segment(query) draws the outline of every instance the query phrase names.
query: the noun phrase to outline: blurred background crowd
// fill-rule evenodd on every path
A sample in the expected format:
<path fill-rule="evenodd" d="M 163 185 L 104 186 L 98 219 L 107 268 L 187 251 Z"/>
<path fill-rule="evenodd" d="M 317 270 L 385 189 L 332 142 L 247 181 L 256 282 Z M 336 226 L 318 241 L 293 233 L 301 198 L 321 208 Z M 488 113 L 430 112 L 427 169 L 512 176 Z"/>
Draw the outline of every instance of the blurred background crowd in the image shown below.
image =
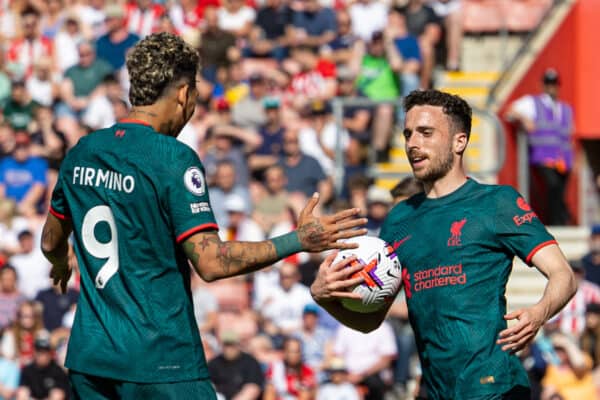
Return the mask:
<path fill-rule="evenodd" d="M 127 72 L 124 66 L 127 52 L 143 36 L 162 31 L 176 33 L 200 50 L 202 65 L 195 115 L 177 138 L 198 152 L 207 172 L 211 202 L 223 239 L 259 241 L 294 229 L 296 215 L 315 190 L 321 193 L 321 209 L 329 211 L 358 206 L 369 219 L 369 233 L 375 235 L 392 204 L 422 190 L 419 184 L 407 176 L 391 188 L 376 185 L 368 169 L 375 163 L 387 163 L 403 117 L 398 101 L 412 90 L 436 86 L 436 72 L 461 70 L 461 44 L 465 22 L 461 0 L 0 0 L 0 283 L 0 399 L 68 399 L 68 381 L 62 366 L 78 295 L 77 275 L 65 295 L 58 292 L 48 278 L 50 266 L 39 249 L 40 233 L 62 158 L 81 136 L 125 118 L 129 110 Z M 253 275 L 206 284 L 194 275 L 192 291 L 198 327 L 201 332 L 213 382 L 223 399 L 403 399 L 413 397 L 420 373 L 403 295 L 399 295 L 384 325 L 367 336 L 341 326 L 313 303 L 308 289 L 323 256 L 300 253 Z M 521 357 L 533 381 L 535 399 L 595 399 L 600 385 L 600 293 L 600 226 L 593 227 L 587 256 L 572 263 L 582 282 L 576 297 Z M 358 98 L 366 101 L 343 105 L 340 115 L 334 115 L 333 98 Z"/>

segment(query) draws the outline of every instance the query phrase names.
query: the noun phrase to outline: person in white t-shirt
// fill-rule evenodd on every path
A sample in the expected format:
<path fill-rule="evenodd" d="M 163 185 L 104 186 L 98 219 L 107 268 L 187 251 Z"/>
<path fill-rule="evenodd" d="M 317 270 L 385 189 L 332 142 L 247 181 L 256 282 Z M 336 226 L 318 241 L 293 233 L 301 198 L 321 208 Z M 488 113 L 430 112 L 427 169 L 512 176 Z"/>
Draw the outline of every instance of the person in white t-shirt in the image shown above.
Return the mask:
<path fill-rule="evenodd" d="M 283 263 L 279 270 L 279 286 L 274 288 L 269 295 L 265 296 L 261 304 L 258 304 L 258 310 L 261 310 L 264 317 L 272 322 L 280 331 L 284 335 L 298 332 L 301 328 L 303 311 L 306 305 L 313 302 L 309 289 L 304 285 L 299 283 L 300 275 L 296 265 L 289 263 Z"/>
<path fill-rule="evenodd" d="M 349 11 L 352 22 L 352 33 L 365 41 L 370 41 L 373 34 L 378 31 L 383 31 L 386 26 L 387 20 L 388 9 L 385 3 L 379 0 L 358 0 L 349 7 Z"/>
<path fill-rule="evenodd" d="M 34 235 L 31 231 L 27 230 L 18 233 L 18 239 L 22 252 L 9 258 L 9 262 L 17 271 L 19 278 L 19 289 L 28 299 L 33 299 L 40 290 L 48 288 L 50 285 L 49 277 L 50 269 L 50 265 L 41 251 L 40 242 L 40 231 Z"/>
<path fill-rule="evenodd" d="M 330 361 L 326 369 L 330 381 L 320 386 L 317 393 L 316 400 L 359 400 L 361 397 L 356 387 L 348 381 L 348 372 L 343 359 L 338 357 L 334 357 Z"/>
<path fill-rule="evenodd" d="M 368 391 L 365 400 L 382 399 L 387 389 L 392 384 L 391 364 L 398 354 L 394 334 L 390 325 L 384 321 L 381 326 L 367 334 L 362 333 L 342 325 L 338 330 L 334 341 L 333 350 L 336 355 L 343 358 L 349 373 L 348 379 L 351 383 L 366 387 Z"/>
<path fill-rule="evenodd" d="M 239 38 L 247 37 L 251 30 L 256 16 L 255 10 L 245 5 L 243 0 L 226 0 L 223 7 L 218 10 L 218 24 L 220 29 L 227 31 Z"/>

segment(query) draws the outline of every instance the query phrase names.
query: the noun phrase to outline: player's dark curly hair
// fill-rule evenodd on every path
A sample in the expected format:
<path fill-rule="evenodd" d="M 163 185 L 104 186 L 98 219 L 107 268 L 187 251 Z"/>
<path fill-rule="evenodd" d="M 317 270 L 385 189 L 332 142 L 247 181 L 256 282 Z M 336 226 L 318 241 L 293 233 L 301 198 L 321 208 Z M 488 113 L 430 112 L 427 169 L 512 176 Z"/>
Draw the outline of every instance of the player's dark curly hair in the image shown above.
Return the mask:
<path fill-rule="evenodd" d="M 178 36 L 165 32 L 150 35 L 136 44 L 127 56 L 126 64 L 129 73 L 130 83 L 129 99 L 133 106 L 142 106 L 154 104 L 173 84 L 183 81 L 194 87 L 197 72 L 199 68 L 199 56 L 197 51 Z"/>
<path fill-rule="evenodd" d="M 404 100 L 404 109 L 407 112 L 415 106 L 426 105 L 442 107 L 443 112 L 450 117 L 451 123 L 451 128 L 456 132 L 465 132 L 468 140 L 470 136 L 471 131 L 472 109 L 465 100 L 458 96 L 436 90 L 414 90 Z"/>

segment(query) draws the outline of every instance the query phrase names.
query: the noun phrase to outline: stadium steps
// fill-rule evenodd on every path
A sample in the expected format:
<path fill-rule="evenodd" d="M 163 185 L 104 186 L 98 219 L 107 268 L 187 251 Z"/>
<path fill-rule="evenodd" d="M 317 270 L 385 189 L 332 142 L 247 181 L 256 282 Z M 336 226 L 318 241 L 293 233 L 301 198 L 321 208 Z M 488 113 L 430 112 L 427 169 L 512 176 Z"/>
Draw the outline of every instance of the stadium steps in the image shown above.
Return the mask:
<path fill-rule="evenodd" d="M 515 258 L 512 274 L 508 282 L 506 293 L 509 311 L 533 305 L 540 299 L 543 293 L 547 280 L 536 268 L 525 265 L 520 259 Z M 579 260 L 588 250 L 588 245 L 589 229 L 585 227 L 549 227 L 550 232 L 554 235 L 568 260 Z"/>

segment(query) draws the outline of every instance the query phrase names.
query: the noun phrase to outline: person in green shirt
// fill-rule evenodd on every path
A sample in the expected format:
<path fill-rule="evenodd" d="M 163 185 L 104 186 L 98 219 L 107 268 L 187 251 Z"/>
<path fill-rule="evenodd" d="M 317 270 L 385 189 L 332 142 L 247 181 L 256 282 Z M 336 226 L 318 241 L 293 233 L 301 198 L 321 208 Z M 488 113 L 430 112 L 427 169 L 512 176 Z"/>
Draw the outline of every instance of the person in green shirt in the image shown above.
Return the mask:
<path fill-rule="evenodd" d="M 94 132 L 82 138 L 63 160 L 42 235 L 42 250 L 52 264 L 51 277 L 65 290 L 71 273 L 68 239 L 71 233 L 81 279 L 80 297 L 69 341 L 66 362 L 75 399 L 215 399 L 194 314 L 190 285 L 190 262 L 197 273 L 208 282 L 258 270 L 299 251 L 315 252 L 356 246 L 340 240 L 364 234 L 365 219 L 357 218 L 358 209 L 345 210 L 332 215 L 314 216 L 313 211 L 320 198 L 316 192 L 300 214 L 296 230 L 269 240 L 258 242 L 221 241 L 213 213 L 202 163 L 195 152 L 175 138 L 193 114 L 198 95 L 199 59 L 198 52 L 174 34 L 160 33 L 150 35 L 135 45 L 126 60 L 131 82 L 129 97 L 132 107 L 128 118 L 111 127 Z"/>
<path fill-rule="evenodd" d="M 535 336 L 542 325 L 565 305 L 576 291 L 576 283 L 571 268 L 556 242 L 521 195 L 509 186 L 481 184 L 466 176 L 462 160 L 469 138 L 471 127 L 471 107 L 460 97 L 434 90 L 413 91 L 405 100 L 406 117 L 404 131 L 405 147 L 414 175 L 424 186 L 424 191 L 398 203 L 389 213 L 381 228 L 380 237 L 393 246 L 403 268 L 403 286 L 407 301 L 410 322 L 414 332 L 423 373 L 421 383 L 424 399 L 464 399 L 509 400 L 530 398 L 527 375 L 515 353 L 523 349 Z M 382 323 L 390 306 L 368 315 L 347 311 L 336 299 L 357 296 L 343 289 L 356 284 L 344 268 L 348 262 L 336 263 L 332 268 L 333 254 L 321 266 L 311 290 L 314 299 L 345 325 L 366 332 L 372 331 Z M 505 291 L 515 255 L 537 269 L 549 279 L 544 294 L 533 306 L 507 313 Z M 506 324 L 509 320 L 515 320 L 509 329 Z"/>
<path fill-rule="evenodd" d="M 5 120 L 16 130 L 27 130 L 33 119 L 38 104 L 31 99 L 26 89 L 25 82 L 21 80 L 12 81 L 11 90 L 11 95 L 2 110 Z"/>

